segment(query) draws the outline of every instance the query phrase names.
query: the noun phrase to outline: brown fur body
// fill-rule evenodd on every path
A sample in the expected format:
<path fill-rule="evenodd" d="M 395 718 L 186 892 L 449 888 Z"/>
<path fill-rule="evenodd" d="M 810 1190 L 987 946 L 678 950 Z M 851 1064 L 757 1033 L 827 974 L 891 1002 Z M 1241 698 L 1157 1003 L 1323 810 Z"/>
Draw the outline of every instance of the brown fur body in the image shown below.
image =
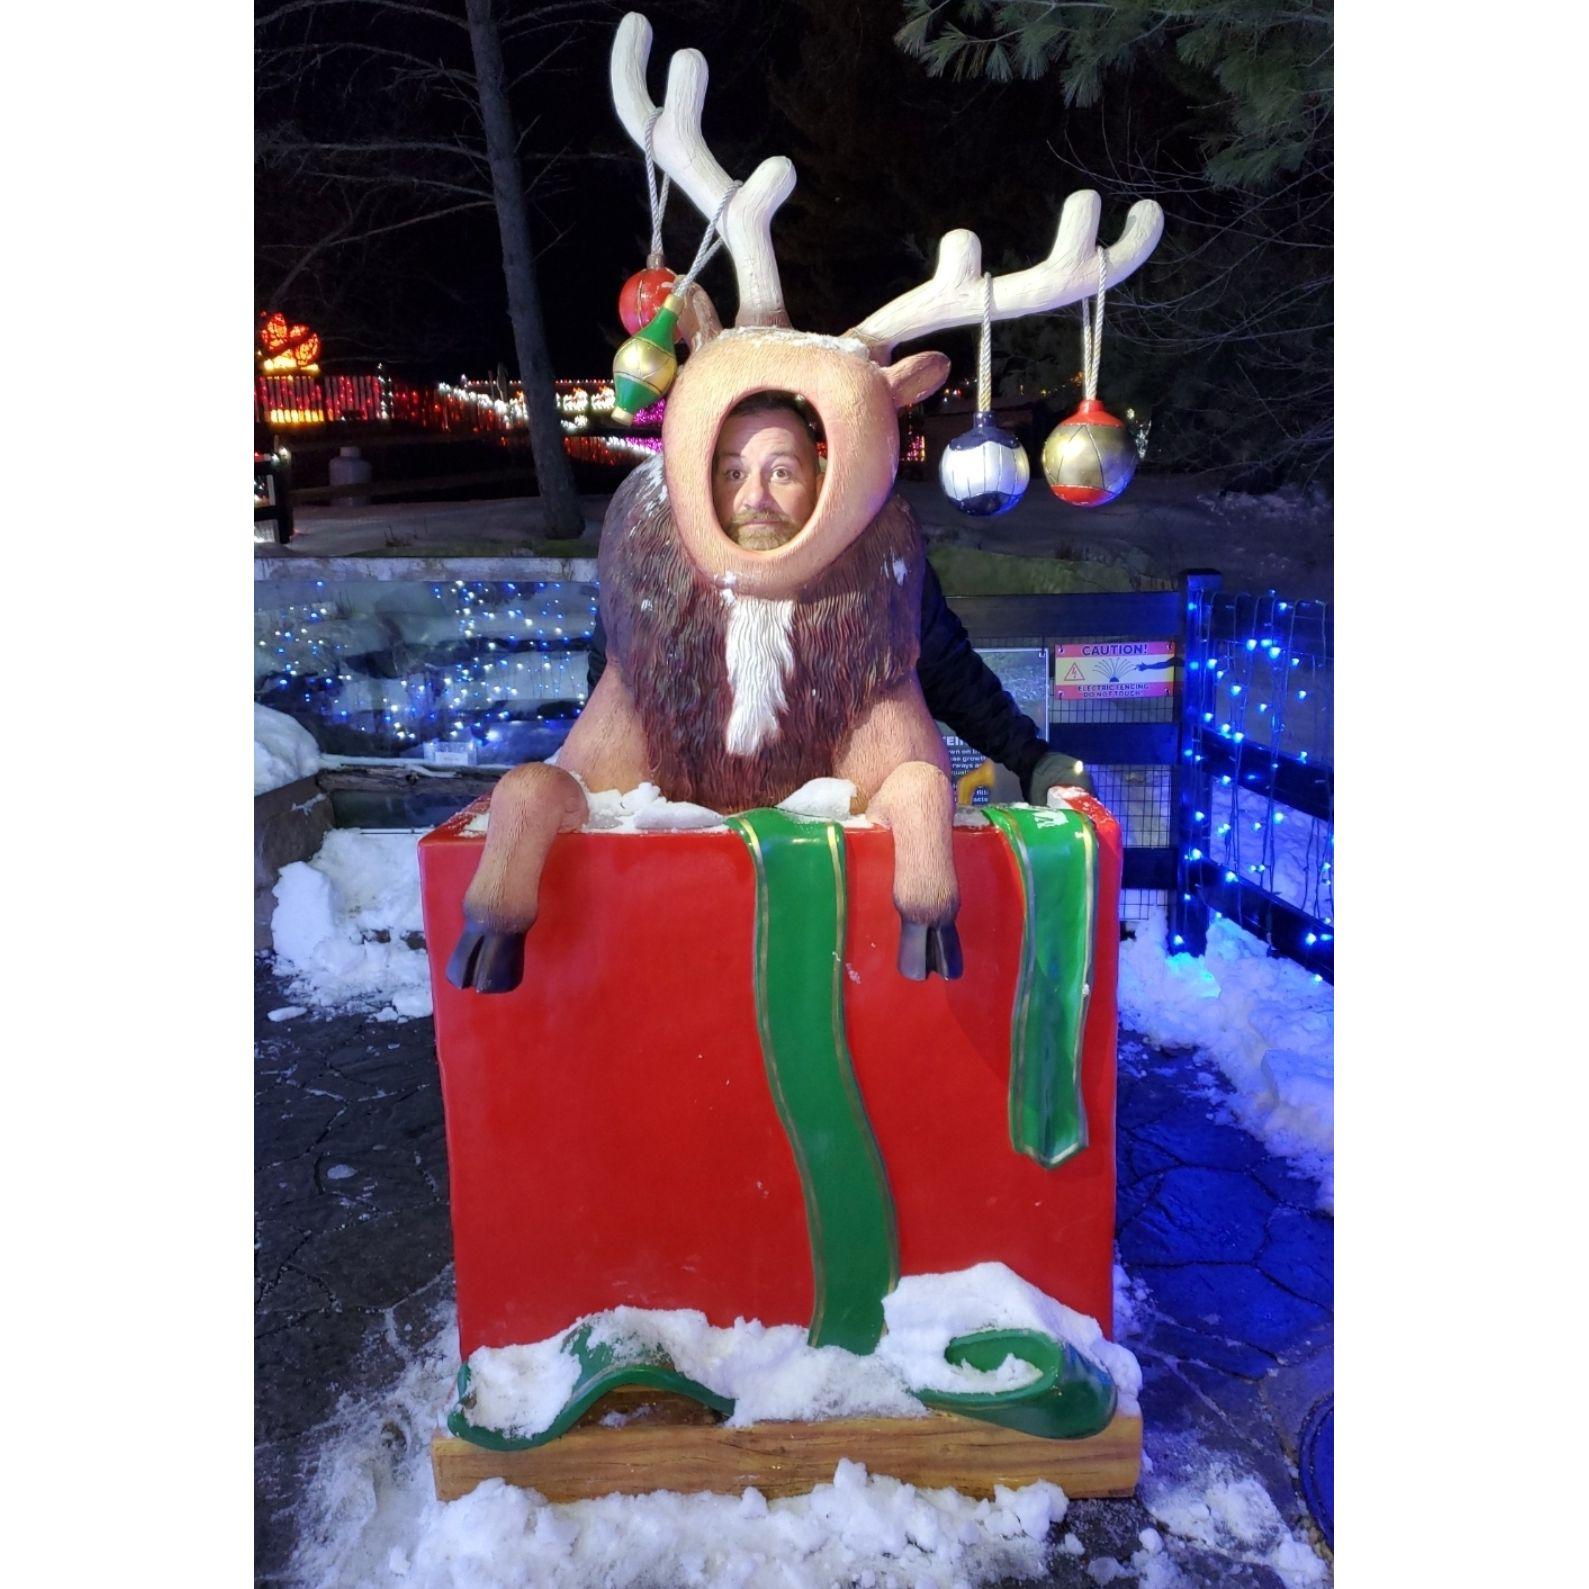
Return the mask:
<path fill-rule="evenodd" d="M 871 705 L 912 677 L 918 655 L 923 550 L 919 528 L 904 500 L 891 497 L 870 524 L 795 600 L 791 630 L 793 665 L 784 676 L 785 707 L 778 716 L 777 732 L 750 755 L 729 754 L 725 740 L 732 699 L 726 654 L 728 608 L 722 592 L 684 554 L 665 494 L 654 471 L 642 467 L 615 494 L 602 535 L 599 567 L 602 611 L 611 658 L 619 664 L 643 724 L 650 772 L 665 796 L 729 812 L 778 803 L 812 778 L 834 775 L 841 750 Z"/>

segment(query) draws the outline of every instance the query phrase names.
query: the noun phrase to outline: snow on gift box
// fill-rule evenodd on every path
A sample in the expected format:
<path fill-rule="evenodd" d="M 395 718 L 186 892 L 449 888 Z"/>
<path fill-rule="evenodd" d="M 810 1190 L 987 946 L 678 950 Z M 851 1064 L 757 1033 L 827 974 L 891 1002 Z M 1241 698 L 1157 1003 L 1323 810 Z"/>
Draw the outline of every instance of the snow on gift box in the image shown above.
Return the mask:
<path fill-rule="evenodd" d="M 953 830 L 963 927 L 979 951 L 959 980 L 901 978 L 896 967 L 891 835 L 872 825 L 756 812 L 704 831 L 582 830 L 552 848 L 517 990 L 487 999 L 449 984 L 439 962 L 458 931 L 486 820 L 472 807 L 421 841 L 420 859 L 448 1137 L 464 1397 L 453 1427 L 488 1444 L 535 1444 L 564 1434 L 603 1393 L 624 1381 L 689 1394 L 734 1417 L 734 1404 L 637 1330 L 610 1321 L 690 1310 L 700 1328 L 808 1329 L 813 1349 L 902 1351 L 892 1311 L 923 1277 L 999 1276 L 935 1384 L 881 1373 L 893 1396 L 869 1404 L 885 1416 L 925 1403 L 1055 1437 L 1093 1435 L 1134 1389 L 1108 1367 L 1114 1204 L 1113 1137 L 1118 826 L 1096 801 L 1078 797 L 1073 810 L 992 809 L 992 821 Z M 547 1376 L 527 1394 L 543 1414 L 493 1428 L 471 1381 L 482 1355 L 532 1343 Z M 1046 1300 L 1052 1316 L 1093 1321 L 1090 1352 L 999 1305 L 1000 1284 Z M 781 837 L 808 851 L 806 876 L 775 852 Z M 862 1393 L 841 1375 L 834 1406 L 867 1406 Z"/>

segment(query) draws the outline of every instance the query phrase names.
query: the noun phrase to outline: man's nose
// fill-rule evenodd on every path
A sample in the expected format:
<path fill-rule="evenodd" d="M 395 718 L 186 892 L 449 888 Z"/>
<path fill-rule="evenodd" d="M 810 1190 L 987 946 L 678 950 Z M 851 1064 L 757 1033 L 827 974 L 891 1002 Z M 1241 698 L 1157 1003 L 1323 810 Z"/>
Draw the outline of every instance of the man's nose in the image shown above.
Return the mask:
<path fill-rule="evenodd" d="M 750 474 L 741 490 L 738 506 L 744 511 L 770 508 L 776 505 L 770 490 L 770 482 L 758 474 Z"/>

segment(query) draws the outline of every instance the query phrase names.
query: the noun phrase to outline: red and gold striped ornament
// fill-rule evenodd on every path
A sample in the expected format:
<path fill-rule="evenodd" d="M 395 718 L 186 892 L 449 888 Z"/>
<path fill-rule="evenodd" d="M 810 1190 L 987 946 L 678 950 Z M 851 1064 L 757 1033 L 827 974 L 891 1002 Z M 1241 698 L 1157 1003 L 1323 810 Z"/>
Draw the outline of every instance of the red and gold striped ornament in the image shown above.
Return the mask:
<path fill-rule="evenodd" d="M 1098 286 L 1091 314 L 1087 298 L 1081 299 L 1082 371 L 1083 400 L 1075 411 L 1052 430 L 1041 452 L 1044 474 L 1055 497 L 1077 507 L 1099 506 L 1115 499 L 1129 485 L 1137 466 L 1139 455 L 1134 441 L 1124 424 L 1104 407 L 1097 396 L 1109 259 L 1106 247 L 1097 248 Z"/>
<path fill-rule="evenodd" d="M 1052 430 L 1042 449 L 1043 472 L 1055 496 L 1071 505 L 1086 507 L 1101 505 L 1117 498 L 1130 482 L 1138 464 L 1137 448 L 1126 426 L 1095 398 L 1085 398 L 1076 410 Z"/>

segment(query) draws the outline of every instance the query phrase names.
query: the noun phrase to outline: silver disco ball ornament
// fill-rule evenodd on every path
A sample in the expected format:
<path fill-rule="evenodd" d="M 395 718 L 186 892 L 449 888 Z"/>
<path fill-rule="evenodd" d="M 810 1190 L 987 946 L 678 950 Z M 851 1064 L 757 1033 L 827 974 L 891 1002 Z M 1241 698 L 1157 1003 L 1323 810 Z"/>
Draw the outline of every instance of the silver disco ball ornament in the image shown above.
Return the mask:
<path fill-rule="evenodd" d="M 989 412 L 977 412 L 970 429 L 947 444 L 940 463 L 940 480 L 947 497 L 961 511 L 972 516 L 994 516 L 1005 512 L 1020 502 L 1030 480 L 1030 467 L 1024 450 L 1015 436 L 998 426 Z"/>
<path fill-rule="evenodd" d="M 1049 433 L 1042 452 L 1043 472 L 1055 496 L 1072 505 L 1087 507 L 1108 503 L 1120 494 L 1131 481 L 1139 460 L 1138 450 L 1125 426 L 1095 399 L 1084 399 L 1076 411 Z"/>

